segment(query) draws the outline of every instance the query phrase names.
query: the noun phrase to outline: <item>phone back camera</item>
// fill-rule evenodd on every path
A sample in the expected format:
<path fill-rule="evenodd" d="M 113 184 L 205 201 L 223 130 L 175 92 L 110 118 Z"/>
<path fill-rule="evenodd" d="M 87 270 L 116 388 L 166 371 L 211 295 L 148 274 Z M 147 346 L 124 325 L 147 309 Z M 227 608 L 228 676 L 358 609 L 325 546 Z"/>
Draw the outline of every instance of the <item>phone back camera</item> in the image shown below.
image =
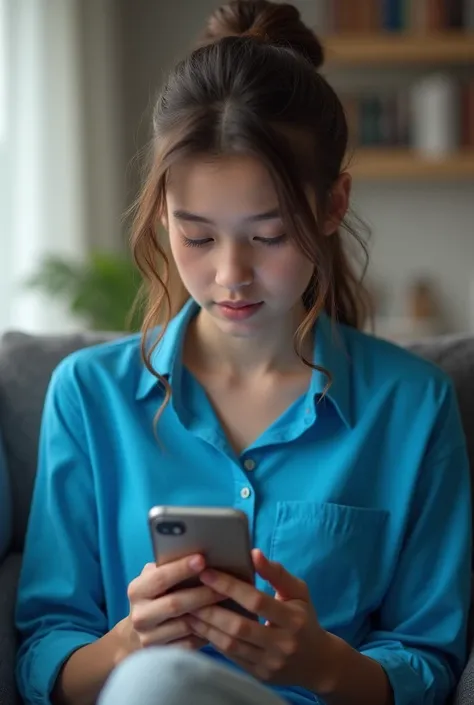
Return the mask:
<path fill-rule="evenodd" d="M 166 522 L 161 522 L 156 525 L 156 531 L 161 534 L 166 535 L 179 536 L 185 533 L 186 529 L 185 525 L 181 522 L 176 522 L 164 521 Z"/>

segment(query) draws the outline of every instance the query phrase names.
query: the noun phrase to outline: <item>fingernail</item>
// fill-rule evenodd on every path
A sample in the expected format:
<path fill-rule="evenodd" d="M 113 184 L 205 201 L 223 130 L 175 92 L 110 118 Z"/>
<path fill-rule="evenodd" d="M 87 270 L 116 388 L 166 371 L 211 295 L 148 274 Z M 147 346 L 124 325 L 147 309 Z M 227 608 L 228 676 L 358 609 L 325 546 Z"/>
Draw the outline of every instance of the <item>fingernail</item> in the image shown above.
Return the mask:
<path fill-rule="evenodd" d="M 204 562 L 201 556 L 197 555 L 199 556 L 194 556 L 190 558 L 189 562 L 189 566 L 194 570 L 197 571 L 201 571 L 204 567 Z"/>

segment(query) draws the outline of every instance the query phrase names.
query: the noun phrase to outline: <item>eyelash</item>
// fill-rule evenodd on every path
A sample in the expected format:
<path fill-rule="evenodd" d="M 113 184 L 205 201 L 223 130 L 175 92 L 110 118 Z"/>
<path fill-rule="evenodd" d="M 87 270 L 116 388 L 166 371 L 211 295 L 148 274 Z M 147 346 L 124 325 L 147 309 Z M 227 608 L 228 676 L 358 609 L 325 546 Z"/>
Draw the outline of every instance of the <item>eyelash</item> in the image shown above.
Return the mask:
<path fill-rule="evenodd" d="M 182 242 L 184 246 L 189 247 L 201 247 L 206 245 L 213 241 L 212 240 L 208 238 L 204 239 L 191 239 L 187 238 L 184 236 L 182 236 Z"/>
<path fill-rule="evenodd" d="M 255 240 L 267 246 L 275 247 L 284 244 L 287 238 L 286 233 L 274 238 L 255 238 Z M 207 245 L 212 242 L 212 238 L 194 239 L 190 239 L 182 236 L 183 245 L 187 247 L 203 247 Z"/>

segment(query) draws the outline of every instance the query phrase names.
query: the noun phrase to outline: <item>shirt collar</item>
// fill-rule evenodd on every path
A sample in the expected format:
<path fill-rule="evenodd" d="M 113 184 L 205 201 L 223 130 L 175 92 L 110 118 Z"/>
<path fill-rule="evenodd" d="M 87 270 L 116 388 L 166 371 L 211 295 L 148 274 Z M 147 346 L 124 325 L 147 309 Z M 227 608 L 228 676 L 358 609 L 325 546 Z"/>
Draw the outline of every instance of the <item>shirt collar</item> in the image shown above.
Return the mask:
<path fill-rule="evenodd" d="M 335 322 L 323 311 L 319 316 L 315 330 L 315 338 L 313 363 L 319 367 L 329 372 L 331 376 L 331 384 L 325 396 L 330 400 L 347 427 L 351 428 L 353 424 L 353 416 L 351 412 L 350 385 L 350 374 L 351 360 L 346 345 L 344 333 L 344 327 Z M 328 377 L 322 372 L 315 370 L 312 376 L 309 392 L 315 400 L 319 401 L 328 383 Z"/>
<path fill-rule="evenodd" d="M 348 427 L 352 427 L 352 418 L 350 406 L 350 361 L 344 339 L 343 328 L 332 322 L 329 316 L 323 312 L 319 317 L 315 331 L 314 364 L 330 372 L 332 383 L 326 395 L 331 401 L 342 419 Z M 198 305 L 191 297 L 179 312 L 170 322 L 164 335 L 153 352 L 151 361 L 154 369 L 171 382 L 176 389 L 175 383 L 179 383 L 179 371 L 181 367 L 182 347 L 186 330 L 191 319 L 200 310 Z M 142 399 L 147 396 L 158 383 L 157 378 L 143 365 L 135 398 Z M 323 372 L 313 371 L 309 392 L 315 401 L 319 401 L 329 380 Z M 155 329 L 150 337 L 150 346 L 159 334 L 159 329 Z"/>
<path fill-rule="evenodd" d="M 175 376 L 181 367 L 182 349 L 185 333 L 190 321 L 199 309 L 198 305 L 191 297 L 179 312 L 169 323 L 165 333 L 154 350 L 151 357 L 152 367 L 161 375 L 172 382 L 175 381 Z M 137 389 L 136 400 L 144 399 L 159 383 L 158 379 L 142 364 L 142 369 Z M 155 328 L 149 337 L 149 347 L 153 345 L 160 333 L 161 328 Z"/>

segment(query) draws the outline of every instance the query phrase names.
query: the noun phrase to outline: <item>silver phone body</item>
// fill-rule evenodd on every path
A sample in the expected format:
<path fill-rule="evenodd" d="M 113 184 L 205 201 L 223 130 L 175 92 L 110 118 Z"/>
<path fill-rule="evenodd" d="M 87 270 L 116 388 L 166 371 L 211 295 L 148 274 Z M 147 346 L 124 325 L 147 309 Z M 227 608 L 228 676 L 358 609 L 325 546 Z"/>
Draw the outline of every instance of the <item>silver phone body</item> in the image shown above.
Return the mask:
<path fill-rule="evenodd" d="M 155 561 L 158 566 L 194 554 L 204 555 L 207 567 L 232 575 L 245 582 L 254 584 L 254 570 L 251 554 L 251 543 L 247 517 L 244 513 L 232 508 L 180 507 L 174 506 L 155 506 L 149 512 L 148 519 Z M 198 575 L 175 586 L 174 590 L 202 586 Z M 256 617 L 228 599 L 223 606 L 253 619 Z"/>

